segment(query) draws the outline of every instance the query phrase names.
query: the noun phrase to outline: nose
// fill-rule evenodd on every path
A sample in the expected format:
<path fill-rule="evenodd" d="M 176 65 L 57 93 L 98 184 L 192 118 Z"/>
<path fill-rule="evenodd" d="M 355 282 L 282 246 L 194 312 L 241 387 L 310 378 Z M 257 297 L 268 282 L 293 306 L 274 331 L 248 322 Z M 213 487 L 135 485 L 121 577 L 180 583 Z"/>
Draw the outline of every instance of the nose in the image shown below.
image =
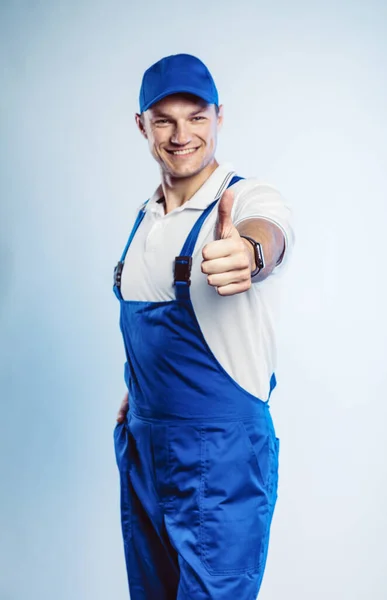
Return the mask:
<path fill-rule="evenodd" d="M 181 146 L 187 145 L 191 140 L 191 134 L 189 130 L 189 125 L 184 122 L 177 122 L 171 139 L 171 143 Z"/>

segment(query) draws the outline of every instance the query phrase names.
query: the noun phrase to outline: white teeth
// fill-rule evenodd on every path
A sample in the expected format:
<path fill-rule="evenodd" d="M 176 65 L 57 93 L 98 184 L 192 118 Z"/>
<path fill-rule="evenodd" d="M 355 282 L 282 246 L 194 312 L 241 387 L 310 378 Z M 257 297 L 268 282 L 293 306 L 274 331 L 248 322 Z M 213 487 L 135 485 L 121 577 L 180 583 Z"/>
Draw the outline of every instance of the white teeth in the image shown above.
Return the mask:
<path fill-rule="evenodd" d="M 176 155 L 180 155 L 193 153 L 197 149 L 186 149 L 188 150 L 174 151 L 173 154 Z"/>

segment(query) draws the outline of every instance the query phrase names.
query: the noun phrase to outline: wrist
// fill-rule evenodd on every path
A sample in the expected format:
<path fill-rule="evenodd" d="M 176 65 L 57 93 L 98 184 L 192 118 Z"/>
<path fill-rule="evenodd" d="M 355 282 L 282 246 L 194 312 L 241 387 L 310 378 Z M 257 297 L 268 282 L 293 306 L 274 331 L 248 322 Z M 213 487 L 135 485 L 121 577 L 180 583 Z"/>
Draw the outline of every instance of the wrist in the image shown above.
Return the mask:
<path fill-rule="evenodd" d="M 265 268 L 265 263 L 263 251 L 262 244 L 251 237 L 247 235 L 241 234 L 241 237 L 245 239 L 252 245 L 253 249 L 254 256 L 253 261 L 255 266 L 251 272 L 251 276 L 252 278 L 259 273 L 263 269 Z"/>
<path fill-rule="evenodd" d="M 250 271 L 253 272 L 256 268 L 257 267 L 255 259 L 255 254 L 254 247 L 249 240 L 241 236 L 241 238 L 243 241 L 245 245 L 248 250 L 248 252 L 250 263 Z"/>

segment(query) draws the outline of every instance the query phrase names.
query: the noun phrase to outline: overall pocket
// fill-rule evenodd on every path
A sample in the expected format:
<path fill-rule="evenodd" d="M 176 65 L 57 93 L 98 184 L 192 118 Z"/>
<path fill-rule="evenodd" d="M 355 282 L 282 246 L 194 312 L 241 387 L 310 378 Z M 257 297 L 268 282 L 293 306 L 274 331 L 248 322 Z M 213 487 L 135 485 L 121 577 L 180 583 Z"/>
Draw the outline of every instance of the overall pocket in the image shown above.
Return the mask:
<path fill-rule="evenodd" d="M 242 422 L 220 423 L 202 428 L 200 507 L 200 549 L 201 561 L 210 574 L 240 574 L 259 571 L 263 547 L 266 541 L 271 509 L 271 487 L 273 471 L 270 434 L 265 421 L 261 420 L 251 426 L 255 437 L 254 444 Z M 259 456 L 255 451 L 259 448 Z"/>

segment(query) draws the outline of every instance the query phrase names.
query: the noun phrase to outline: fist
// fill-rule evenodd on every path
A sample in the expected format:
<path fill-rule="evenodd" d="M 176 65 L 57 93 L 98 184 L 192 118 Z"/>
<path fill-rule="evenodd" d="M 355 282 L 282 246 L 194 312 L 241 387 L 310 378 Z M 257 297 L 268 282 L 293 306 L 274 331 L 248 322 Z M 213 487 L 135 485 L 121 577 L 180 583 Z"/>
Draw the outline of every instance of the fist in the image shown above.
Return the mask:
<path fill-rule="evenodd" d="M 224 296 L 244 292 L 251 287 L 251 275 L 253 257 L 243 238 L 241 238 L 237 229 L 232 222 L 231 216 L 234 199 L 233 189 L 227 189 L 223 194 L 218 206 L 218 216 L 215 229 L 215 240 L 206 245 L 202 251 L 203 260 L 201 267 L 202 272 L 207 275 L 208 284 L 215 287 L 218 294 Z"/>

